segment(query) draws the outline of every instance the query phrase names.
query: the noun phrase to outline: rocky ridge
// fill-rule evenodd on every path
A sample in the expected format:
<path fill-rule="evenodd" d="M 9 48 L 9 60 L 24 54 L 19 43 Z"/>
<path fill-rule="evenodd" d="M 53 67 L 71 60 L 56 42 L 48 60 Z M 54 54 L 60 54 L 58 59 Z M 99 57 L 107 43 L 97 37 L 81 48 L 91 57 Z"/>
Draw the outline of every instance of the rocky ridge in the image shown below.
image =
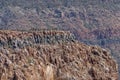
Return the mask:
<path fill-rule="evenodd" d="M 56 29 L 69 31 L 68 30 L 75 34 L 76 38 L 78 38 L 78 40 L 87 44 L 94 45 L 98 45 L 104 48 L 108 48 L 110 49 L 112 54 L 119 64 L 120 67 L 120 40 L 119 36 L 120 32 L 120 0 L 48 0 L 23 0 L 0 0 L 0 29 L 6 29 L 11 30 L 9 29 L 16 30 L 29 30 L 33 28 L 38 29 Z M 120 69 L 119 67 L 119 71 L 120 73 Z"/>
<path fill-rule="evenodd" d="M 23 31 L 0 31 L 0 80 L 118 80 L 118 67 L 116 62 L 111 56 L 109 52 L 104 49 L 101 48 L 96 46 L 88 46 L 82 43 L 80 43 L 76 40 L 75 39 L 74 35 L 69 32 L 59 31 L 36 31 L 38 32 L 31 31 L 27 32 Z"/>

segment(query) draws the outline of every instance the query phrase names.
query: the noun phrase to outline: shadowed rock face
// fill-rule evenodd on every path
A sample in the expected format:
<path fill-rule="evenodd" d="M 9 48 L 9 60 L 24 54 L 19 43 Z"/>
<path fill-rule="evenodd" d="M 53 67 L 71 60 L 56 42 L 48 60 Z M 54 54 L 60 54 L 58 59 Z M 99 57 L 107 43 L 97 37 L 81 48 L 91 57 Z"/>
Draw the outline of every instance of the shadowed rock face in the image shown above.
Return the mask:
<path fill-rule="evenodd" d="M 110 53 L 104 49 L 101 48 L 96 46 L 88 46 L 79 42 L 75 40 L 74 36 L 69 32 L 59 31 L 42 31 L 34 32 L 6 31 L 0 31 L 0 40 L 2 44 L 1 43 L 0 50 L 0 79 L 3 80 L 118 80 L 118 69 L 117 64 L 110 55 Z M 21 42 L 23 42 L 26 41 L 26 44 Z M 17 44 L 21 43 L 19 46 Z M 58 37 L 60 38 L 56 38 L 56 36 Z M 44 40 L 43 41 L 43 42 L 40 41 Z M 45 38 L 48 37 L 50 38 Z"/>
<path fill-rule="evenodd" d="M 56 31 L 52 30 L 50 31 L 44 30 L 46 31 L 35 31 L 37 32 L 33 31 L 22 32 L 18 31 L 0 31 L 0 47 L 2 47 L 7 46 L 15 49 L 16 48 L 24 48 L 26 46 L 32 46 L 33 44 L 35 45 L 44 44 L 42 45 L 47 44 L 61 44 L 63 42 L 65 43 L 70 42 L 74 42 L 75 40 L 75 39 L 74 35 L 69 32 L 60 31 Z"/>

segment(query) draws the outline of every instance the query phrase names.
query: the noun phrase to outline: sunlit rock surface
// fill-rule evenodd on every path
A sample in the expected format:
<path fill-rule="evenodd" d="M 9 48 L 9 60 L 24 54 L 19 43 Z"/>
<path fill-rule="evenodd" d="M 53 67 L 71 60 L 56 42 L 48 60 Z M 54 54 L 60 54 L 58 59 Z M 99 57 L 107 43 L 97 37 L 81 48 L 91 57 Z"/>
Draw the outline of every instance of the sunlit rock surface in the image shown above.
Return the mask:
<path fill-rule="evenodd" d="M 80 43 L 76 40 L 75 39 L 74 35 L 69 32 L 50 30 L 52 31 L 31 31 L 27 32 L 23 31 L 0 31 L 0 80 L 118 80 L 118 66 L 115 60 L 111 57 L 110 53 L 106 50 L 96 46 L 88 46 L 82 43 Z"/>

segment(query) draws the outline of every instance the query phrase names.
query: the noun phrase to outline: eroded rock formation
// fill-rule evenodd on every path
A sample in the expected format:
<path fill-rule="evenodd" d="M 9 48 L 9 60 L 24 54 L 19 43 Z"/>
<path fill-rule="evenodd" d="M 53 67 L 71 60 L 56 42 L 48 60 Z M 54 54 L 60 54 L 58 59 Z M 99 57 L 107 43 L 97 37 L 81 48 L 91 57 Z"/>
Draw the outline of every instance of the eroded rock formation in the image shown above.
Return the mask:
<path fill-rule="evenodd" d="M 104 49 L 101 48 L 96 46 L 88 46 L 84 44 L 78 42 L 70 32 L 58 31 L 44 31 L 30 32 L 10 31 L 0 31 L 0 80 L 118 80 L 118 68 L 117 64 L 111 56 L 109 52 Z"/>

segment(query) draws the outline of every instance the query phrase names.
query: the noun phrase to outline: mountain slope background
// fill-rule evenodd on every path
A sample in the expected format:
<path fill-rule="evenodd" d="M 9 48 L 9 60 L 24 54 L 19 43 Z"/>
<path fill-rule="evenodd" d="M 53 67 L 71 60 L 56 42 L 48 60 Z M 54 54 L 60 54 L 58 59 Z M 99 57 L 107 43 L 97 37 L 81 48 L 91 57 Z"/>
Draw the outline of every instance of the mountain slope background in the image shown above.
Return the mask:
<path fill-rule="evenodd" d="M 120 19 L 120 0 L 48 0 L 50 1 L 46 0 L 0 0 L 0 29 L 22 30 L 29 30 L 48 29 L 68 30 L 69 30 L 75 35 L 77 39 L 87 44 L 94 45 L 98 45 L 111 50 L 112 54 L 119 64 L 120 65 Z"/>

